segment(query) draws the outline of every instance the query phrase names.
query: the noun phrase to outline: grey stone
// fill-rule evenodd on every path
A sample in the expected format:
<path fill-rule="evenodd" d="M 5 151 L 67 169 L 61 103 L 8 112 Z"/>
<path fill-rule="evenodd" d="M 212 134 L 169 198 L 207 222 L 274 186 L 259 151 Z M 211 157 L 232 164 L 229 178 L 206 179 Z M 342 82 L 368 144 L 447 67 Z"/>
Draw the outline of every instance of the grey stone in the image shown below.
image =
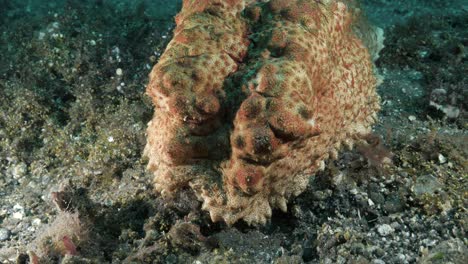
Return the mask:
<path fill-rule="evenodd" d="M 422 175 L 417 178 L 415 183 L 413 186 L 413 192 L 417 195 L 415 196 L 420 196 L 424 194 L 432 194 L 436 191 L 442 188 L 442 185 L 436 177 L 432 175 Z"/>
<path fill-rule="evenodd" d="M 5 228 L 0 228 L 0 241 L 5 241 L 9 239 L 11 234 L 10 230 L 9 230 Z"/>
<path fill-rule="evenodd" d="M 393 233 L 394 231 L 394 230 L 390 225 L 386 224 L 383 224 L 377 227 L 377 229 L 378 233 L 382 236 L 387 236 Z"/>

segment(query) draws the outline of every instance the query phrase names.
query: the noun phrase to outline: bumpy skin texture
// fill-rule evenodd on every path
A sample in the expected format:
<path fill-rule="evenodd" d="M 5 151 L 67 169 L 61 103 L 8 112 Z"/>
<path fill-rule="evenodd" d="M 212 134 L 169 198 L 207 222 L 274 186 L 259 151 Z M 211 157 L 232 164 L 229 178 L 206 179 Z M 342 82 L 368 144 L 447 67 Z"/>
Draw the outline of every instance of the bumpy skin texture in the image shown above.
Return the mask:
<path fill-rule="evenodd" d="M 152 98 L 156 107 L 155 114 L 149 125 L 145 154 L 149 159 L 148 167 L 155 175 L 155 188 L 164 195 L 171 195 L 182 188 L 191 187 L 203 204 L 203 209 L 209 211 L 213 221 L 224 220 L 229 225 L 241 219 L 250 224 L 263 224 L 271 217 L 272 207 L 286 211 L 288 199 L 303 192 L 307 185 L 309 176 L 324 166 L 324 161 L 330 157 L 335 158 L 342 143 L 350 146 L 363 135 L 367 134 L 379 108 L 379 98 L 376 93 L 377 81 L 368 47 L 358 36 L 369 36 L 371 31 L 366 32 L 353 21 L 356 15 L 348 4 L 338 0 L 319 1 L 315 0 L 281 0 L 259 1 L 231 0 L 210 0 L 198 1 L 186 0 L 180 13 L 176 18 L 177 27 L 173 38 L 157 65 L 152 70 L 147 92 Z"/>

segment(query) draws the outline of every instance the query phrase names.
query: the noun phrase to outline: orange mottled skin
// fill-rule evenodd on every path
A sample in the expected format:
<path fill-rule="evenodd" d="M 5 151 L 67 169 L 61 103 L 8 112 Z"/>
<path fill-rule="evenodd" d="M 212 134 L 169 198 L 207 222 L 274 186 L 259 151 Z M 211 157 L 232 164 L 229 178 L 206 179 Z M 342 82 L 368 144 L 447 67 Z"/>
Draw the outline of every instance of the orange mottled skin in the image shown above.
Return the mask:
<path fill-rule="evenodd" d="M 320 1 L 310 0 L 231 1 L 213 0 L 194 1 L 185 0 L 182 10 L 177 16 L 174 37 L 151 73 L 147 92 L 155 104 L 155 115 L 149 125 L 145 154 L 149 159 L 148 169 L 154 172 L 155 189 L 166 195 L 170 195 L 185 187 L 190 187 L 203 203 L 203 208 L 209 212 L 213 221 L 223 220 L 229 225 L 241 219 L 251 224 L 264 224 L 271 216 L 272 208 L 287 210 L 287 200 L 299 194 L 306 188 L 309 176 L 323 167 L 324 160 L 335 157 L 342 144 L 350 146 L 369 132 L 379 107 L 379 99 L 375 90 L 377 81 L 368 49 L 354 31 L 353 23 L 356 16 L 346 4 L 339 0 Z"/>

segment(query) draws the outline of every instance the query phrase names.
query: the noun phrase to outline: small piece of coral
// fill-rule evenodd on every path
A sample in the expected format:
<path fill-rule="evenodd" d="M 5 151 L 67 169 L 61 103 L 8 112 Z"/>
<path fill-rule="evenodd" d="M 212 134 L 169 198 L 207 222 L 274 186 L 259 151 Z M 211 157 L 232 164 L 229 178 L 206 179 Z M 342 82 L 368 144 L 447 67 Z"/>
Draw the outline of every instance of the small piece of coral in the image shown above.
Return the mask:
<path fill-rule="evenodd" d="M 185 187 L 190 186 L 215 222 L 222 220 L 231 225 L 241 219 L 250 224 L 263 224 L 271 217 L 274 207 L 286 211 L 288 200 L 304 191 L 311 175 L 324 166 L 324 160 L 335 157 L 341 145 L 351 146 L 369 133 L 379 108 L 379 98 L 375 90 L 379 80 L 374 71 L 373 61 L 382 47 L 382 31 L 366 24 L 359 14 L 359 8 L 351 1 L 330 0 L 326 1 L 281 0 L 261 1 L 232 0 L 228 1 L 213 0 L 193 1 L 185 0 L 181 11 L 176 17 L 177 26 L 172 40 L 151 73 L 147 90 L 156 108 L 154 118 L 149 124 L 145 154 L 149 159 L 148 167 L 155 175 L 155 189 L 166 195 L 170 195 Z"/>

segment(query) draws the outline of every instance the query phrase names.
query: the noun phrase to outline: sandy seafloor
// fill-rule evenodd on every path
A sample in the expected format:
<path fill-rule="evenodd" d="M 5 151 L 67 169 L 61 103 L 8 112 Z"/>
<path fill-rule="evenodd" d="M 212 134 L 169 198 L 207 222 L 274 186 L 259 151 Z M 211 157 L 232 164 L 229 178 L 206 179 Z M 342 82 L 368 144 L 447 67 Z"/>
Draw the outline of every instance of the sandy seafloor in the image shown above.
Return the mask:
<path fill-rule="evenodd" d="M 382 99 L 382 109 L 374 133 L 382 138 L 373 148 L 356 151 L 342 151 L 337 161 L 328 162 L 326 170 L 312 177 L 308 189 L 288 204 L 288 213 L 275 212 L 271 221 L 264 227 L 250 227 L 240 222 L 232 227 L 212 223 L 189 192 L 180 194 L 175 201 L 164 201 L 151 191 L 151 174 L 145 171 L 146 160 L 141 159 L 146 125 L 152 114 L 151 102 L 144 94 L 148 74 L 171 37 L 174 16 L 180 7 L 179 1 L 163 0 L 146 1 L 88 0 L 49 1 L 0 0 L 0 263 L 166 263 L 468 263 L 467 236 L 467 178 L 468 126 L 466 113 L 468 82 L 468 4 L 462 0 L 443 1 L 413 0 L 367 0 L 362 3 L 370 20 L 385 30 L 385 46 L 376 65 L 385 82 L 378 89 Z M 382 167 L 378 161 L 382 155 L 391 157 L 394 165 Z"/>

